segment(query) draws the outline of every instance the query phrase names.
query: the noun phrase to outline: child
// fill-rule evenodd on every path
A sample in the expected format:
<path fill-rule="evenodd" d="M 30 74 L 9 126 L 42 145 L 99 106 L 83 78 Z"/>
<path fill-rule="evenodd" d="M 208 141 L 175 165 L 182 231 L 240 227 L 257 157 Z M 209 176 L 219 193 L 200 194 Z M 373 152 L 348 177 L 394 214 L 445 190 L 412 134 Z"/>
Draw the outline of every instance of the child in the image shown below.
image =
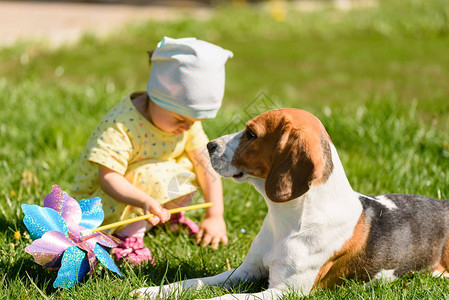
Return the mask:
<path fill-rule="evenodd" d="M 227 245 L 226 227 L 223 218 L 223 205 L 221 180 L 212 168 L 205 147 L 208 141 L 201 125 L 201 120 L 215 117 L 221 103 L 224 91 L 225 74 L 224 67 L 226 61 L 233 56 L 232 52 L 206 42 L 192 38 L 173 39 L 165 37 L 158 45 L 151 57 L 153 65 L 147 87 L 147 92 L 133 93 L 113 108 L 102 120 L 89 138 L 83 151 L 79 168 L 74 181 L 71 194 L 78 200 L 95 196 L 101 197 L 105 214 L 104 225 L 152 212 L 155 216 L 147 221 L 140 221 L 108 232 L 119 237 L 124 242 L 112 251 L 118 259 L 125 257 L 138 264 L 142 261 L 152 261 L 150 250 L 143 247 L 143 238 L 146 231 L 160 222 L 164 223 L 171 218 L 171 222 L 187 226 L 192 233 L 197 233 L 196 242 L 217 248 L 220 242 Z M 186 205 L 190 202 L 199 186 L 206 201 L 215 204 L 206 210 L 206 217 L 199 228 L 193 221 L 185 219 L 183 214 L 170 215 L 168 209 Z"/>

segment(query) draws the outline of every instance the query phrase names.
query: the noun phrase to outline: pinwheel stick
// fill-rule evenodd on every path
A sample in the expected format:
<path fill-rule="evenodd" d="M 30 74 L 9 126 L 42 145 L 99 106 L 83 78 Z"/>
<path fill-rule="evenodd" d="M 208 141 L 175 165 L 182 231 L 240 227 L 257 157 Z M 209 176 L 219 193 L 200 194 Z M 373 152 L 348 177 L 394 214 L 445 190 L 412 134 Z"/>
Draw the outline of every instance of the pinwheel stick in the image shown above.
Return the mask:
<path fill-rule="evenodd" d="M 117 222 L 105 225 L 91 230 L 89 229 L 84 230 L 80 232 L 80 236 L 81 240 L 82 240 L 96 232 L 101 231 L 120 226 L 125 225 L 139 221 L 148 219 L 154 216 L 154 214 L 148 214 L 146 215 L 145 215 Z M 187 211 L 204 208 L 210 207 L 214 204 L 209 202 L 210 203 L 206 203 L 177 208 L 169 210 L 170 214 L 178 213 L 183 211 Z"/>

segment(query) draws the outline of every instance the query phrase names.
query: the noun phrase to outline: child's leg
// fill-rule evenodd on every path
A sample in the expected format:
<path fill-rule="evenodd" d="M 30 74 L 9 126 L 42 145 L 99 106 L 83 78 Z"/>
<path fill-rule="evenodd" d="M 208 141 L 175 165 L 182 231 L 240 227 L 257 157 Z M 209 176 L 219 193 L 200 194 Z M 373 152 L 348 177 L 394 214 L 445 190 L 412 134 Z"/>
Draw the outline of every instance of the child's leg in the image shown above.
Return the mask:
<path fill-rule="evenodd" d="M 196 193 L 197 192 L 193 192 L 184 196 L 174 199 L 168 202 L 163 205 L 164 207 L 165 208 L 170 210 L 175 208 L 187 206 L 192 200 L 194 197 Z"/>
<path fill-rule="evenodd" d="M 146 232 L 152 228 L 151 224 L 149 224 L 146 220 L 142 220 L 131 224 L 125 227 L 115 234 L 119 237 L 139 237 L 143 238 Z"/>
<path fill-rule="evenodd" d="M 162 162 L 152 162 L 142 161 L 129 166 L 125 178 L 135 186 L 155 199 L 160 203 L 164 203 L 165 208 L 170 209 L 188 205 L 195 194 L 191 192 L 197 189 L 195 182 L 195 175 L 191 170 L 186 169 L 184 165 L 176 163 L 172 161 Z M 136 222 L 118 230 L 115 234 L 122 239 L 123 243 L 118 247 L 113 250 L 117 258 L 126 257 L 132 261 L 135 256 L 139 257 L 142 249 L 146 249 L 150 253 L 149 248 L 143 248 L 143 239 L 145 232 L 151 228 L 150 224 L 145 219 L 144 221 Z M 192 233 L 198 232 L 198 227 L 193 221 L 184 219 L 184 214 L 173 214 L 171 221 L 180 225 L 188 227 Z M 126 206 L 119 218 L 124 219 L 132 218 L 135 215 L 143 214 L 141 212 L 137 212 L 133 209 L 129 210 Z M 169 201 L 172 197 L 176 197 L 179 195 L 185 195 Z M 183 184 L 178 185 L 179 181 Z"/>
<path fill-rule="evenodd" d="M 122 240 L 122 243 L 112 250 L 112 252 L 115 256 L 116 260 L 124 258 L 138 265 L 139 265 L 143 262 L 154 262 L 150 250 L 144 246 L 143 238 L 145 233 L 151 226 L 147 221 L 143 220 L 131 224 L 122 229 L 116 233 L 117 237 Z"/>
<path fill-rule="evenodd" d="M 122 243 L 112 250 L 112 252 L 115 256 L 116 260 L 124 258 L 138 265 L 139 265 L 143 262 L 154 262 L 150 250 L 144 246 L 143 238 L 147 230 L 149 230 L 152 226 L 146 220 L 142 220 L 131 224 L 118 231 L 115 235 L 122 240 Z"/>
<path fill-rule="evenodd" d="M 172 214 L 170 227 L 172 231 L 176 231 L 179 227 L 179 225 L 188 228 L 191 235 L 195 234 L 200 230 L 197 224 L 191 220 L 185 218 L 185 213 L 183 212 L 178 213 Z M 164 204 L 165 209 L 172 209 L 186 206 L 190 203 L 194 196 L 195 192 L 175 199 L 171 201 Z"/>
<path fill-rule="evenodd" d="M 145 220 L 141 221 L 135 222 L 125 227 L 115 234 L 119 237 L 144 237 L 145 233 L 153 227 Z M 168 209 L 172 209 L 180 207 L 187 206 L 191 201 L 196 193 L 192 193 L 181 197 L 180 197 L 169 202 L 164 204 L 164 208 Z M 175 217 L 179 215 L 174 213 Z"/>
<path fill-rule="evenodd" d="M 125 227 L 116 233 L 117 236 L 122 237 L 126 237 L 130 236 L 137 237 L 144 237 L 145 233 L 153 227 L 146 220 L 142 220 L 131 224 Z M 165 209 L 172 209 L 187 206 L 192 200 L 196 192 L 180 197 L 168 202 L 163 205 Z M 180 214 L 174 214 L 176 216 Z"/>

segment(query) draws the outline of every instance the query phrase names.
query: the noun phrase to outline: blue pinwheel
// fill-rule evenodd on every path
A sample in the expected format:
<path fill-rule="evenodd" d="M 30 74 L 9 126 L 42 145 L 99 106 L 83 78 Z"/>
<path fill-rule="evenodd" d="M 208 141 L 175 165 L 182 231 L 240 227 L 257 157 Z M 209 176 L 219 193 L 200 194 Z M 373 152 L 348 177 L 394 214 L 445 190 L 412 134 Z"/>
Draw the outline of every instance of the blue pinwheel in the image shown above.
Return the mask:
<path fill-rule="evenodd" d="M 101 199 L 97 197 L 90 199 L 85 199 L 78 202 L 72 198 L 58 186 L 54 185 L 51 192 L 44 199 L 44 207 L 24 204 L 21 206 L 25 215 L 24 222 L 33 240 L 32 244 L 26 247 L 25 251 L 34 257 L 35 262 L 51 270 L 59 270 L 57 277 L 53 284 L 55 288 L 60 287 L 71 288 L 95 267 L 97 260 L 114 273 L 122 276 L 119 270 L 104 247 L 112 248 L 118 246 L 113 238 L 101 232 L 93 233 L 91 237 L 81 241 L 80 231 L 97 228 L 103 222 L 104 214 L 101 204 Z"/>

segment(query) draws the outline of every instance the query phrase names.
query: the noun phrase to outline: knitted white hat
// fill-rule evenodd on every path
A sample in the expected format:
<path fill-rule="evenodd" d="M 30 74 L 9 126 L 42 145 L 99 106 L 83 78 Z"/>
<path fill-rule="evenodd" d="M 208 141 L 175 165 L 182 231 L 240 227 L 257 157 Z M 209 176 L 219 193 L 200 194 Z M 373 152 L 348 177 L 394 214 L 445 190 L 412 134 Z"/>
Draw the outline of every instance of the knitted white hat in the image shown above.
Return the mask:
<path fill-rule="evenodd" d="M 225 70 L 224 66 L 228 58 L 233 58 L 233 53 L 213 44 L 194 38 L 173 39 L 165 36 L 155 50 L 151 58 L 153 65 L 147 86 L 147 92 L 150 98 L 158 105 L 173 112 L 199 119 L 215 117 L 221 105 L 224 92 L 225 78 Z"/>

